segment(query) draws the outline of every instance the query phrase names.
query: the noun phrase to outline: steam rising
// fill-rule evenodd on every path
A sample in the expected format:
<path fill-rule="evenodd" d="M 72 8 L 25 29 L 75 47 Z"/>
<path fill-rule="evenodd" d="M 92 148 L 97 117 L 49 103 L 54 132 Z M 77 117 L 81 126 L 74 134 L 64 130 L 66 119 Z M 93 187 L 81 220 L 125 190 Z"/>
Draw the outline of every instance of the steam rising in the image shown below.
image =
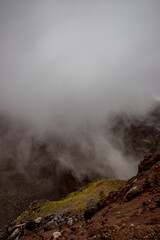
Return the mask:
<path fill-rule="evenodd" d="M 123 144 L 119 142 L 118 146 L 114 145 L 107 125 L 110 114 L 124 112 L 130 115 L 142 115 L 148 110 L 154 97 L 159 98 L 160 94 L 160 44 L 159 24 L 160 20 L 160 1 L 140 0 L 130 1 L 126 0 L 116 1 L 106 0 L 95 1 L 83 0 L 79 1 L 75 0 L 62 1 L 54 0 L 29 0 L 25 1 L 15 0 L 1 0 L 0 5 L 0 50 L 1 54 L 0 65 L 0 109 L 1 115 L 6 115 L 10 118 L 23 123 L 26 127 L 25 134 L 20 139 L 18 143 L 19 154 L 17 160 L 22 168 L 30 158 L 31 140 L 35 139 L 40 142 L 47 142 L 51 158 L 59 162 L 60 168 L 71 169 L 78 178 L 95 173 L 102 176 L 127 178 L 135 172 L 136 165 L 131 156 L 123 156 Z M 59 145 L 60 151 L 55 147 L 55 136 L 63 142 Z M 73 145 L 78 146 L 78 158 L 73 152 Z M 12 128 L 13 135 L 18 134 L 13 121 Z M 10 139 L 12 134 L 10 134 L 5 138 Z"/>

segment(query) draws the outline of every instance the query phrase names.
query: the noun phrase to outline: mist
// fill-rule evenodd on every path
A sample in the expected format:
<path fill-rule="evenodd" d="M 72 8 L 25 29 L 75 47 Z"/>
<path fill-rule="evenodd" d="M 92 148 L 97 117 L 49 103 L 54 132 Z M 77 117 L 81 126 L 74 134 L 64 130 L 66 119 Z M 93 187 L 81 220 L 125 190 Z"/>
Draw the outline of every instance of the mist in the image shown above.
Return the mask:
<path fill-rule="evenodd" d="M 31 140 L 35 139 L 40 142 L 47 142 L 51 159 L 55 159 L 55 136 L 65 142 L 63 151 L 56 150 L 56 160 L 60 165 L 59 169 L 71 169 L 76 177 L 80 179 L 87 175 L 97 174 L 103 177 L 109 177 L 128 178 L 135 173 L 137 164 L 133 160 L 133 155 L 124 156 L 123 150 L 123 143 L 119 140 L 118 146 L 113 143 L 113 139 L 109 131 L 108 121 L 111 115 L 124 113 L 130 116 L 141 116 L 149 110 L 154 99 L 160 99 L 160 31 L 159 27 L 160 17 L 160 2 L 156 0 L 137 0 L 133 1 L 127 0 L 103 0 L 97 1 L 81 0 L 55 1 L 30 0 L 26 1 L 16 0 L 1 0 L 0 6 L 0 113 L 7 116 L 13 120 L 11 130 L 5 138 L 14 140 L 14 136 L 20 132 L 21 137 L 18 143 L 18 153 L 17 162 L 21 171 L 31 157 Z M 72 151 L 69 150 L 75 143 L 81 153 L 78 158 L 72 155 Z M 19 121 L 24 124 L 27 130 L 21 131 L 16 129 L 14 122 Z M 0 154 L 4 156 L 3 149 Z"/>

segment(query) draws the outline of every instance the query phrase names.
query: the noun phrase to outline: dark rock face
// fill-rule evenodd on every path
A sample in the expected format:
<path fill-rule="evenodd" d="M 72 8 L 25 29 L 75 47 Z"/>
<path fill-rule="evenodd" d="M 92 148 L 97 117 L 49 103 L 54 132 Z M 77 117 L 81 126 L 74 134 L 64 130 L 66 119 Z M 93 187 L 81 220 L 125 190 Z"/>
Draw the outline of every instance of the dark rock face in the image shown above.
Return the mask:
<path fill-rule="evenodd" d="M 139 159 L 142 159 L 144 155 L 150 153 L 154 154 L 159 151 L 160 154 L 160 106 L 159 102 L 155 104 L 155 105 L 151 111 L 140 118 L 135 116 L 131 118 L 127 115 L 124 114 L 112 117 L 110 123 L 111 132 L 114 137 L 115 138 L 120 138 L 122 142 L 123 140 L 124 146 L 124 151 L 125 155 L 130 154 L 139 162 Z M 116 142 L 115 140 L 115 144 L 117 144 Z"/>
<path fill-rule="evenodd" d="M 152 154 L 147 154 L 144 158 L 144 159 L 138 166 L 138 173 L 140 173 L 144 171 L 148 171 L 154 164 L 160 161 L 160 155 L 158 154 L 153 156 Z"/>

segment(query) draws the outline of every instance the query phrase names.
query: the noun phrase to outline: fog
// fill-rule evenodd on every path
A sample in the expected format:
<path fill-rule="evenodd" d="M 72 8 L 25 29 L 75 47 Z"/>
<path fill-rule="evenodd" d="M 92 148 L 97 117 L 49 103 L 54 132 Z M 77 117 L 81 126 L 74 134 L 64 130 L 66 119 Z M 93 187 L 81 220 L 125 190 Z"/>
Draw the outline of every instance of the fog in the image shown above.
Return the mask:
<path fill-rule="evenodd" d="M 58 159 L 60 165 L 73 170 L 78 178 L 95 171 L 102 176 L 106 176 L 106 169 L 112 168 L 114 177 L 127 178 L 136 171 L 136 165 L 132 160 L 132 156 L 125 157 L 120 149 L 124 147 L 120 143 L 118 148 L 114 147 L 110 139 L 104 130 L 111 113 L 119 114 L 123 112 L 134 116 L 142 115 L 149 110 L 153 100 L 160 98 L 160 18 L 160 0 L 120 0 L 103 0 L 97 1 L 81 0 L 29 0 L 25 1 L 19 0 L 0 0 L 0 113 L 22 122 L 28 126 L 27 140 L 21 141 L 20 145 L 23 150 L 23 160 L 29 150 L 28 135 L 44 141 L 52 135 L 59 136 L 70 144 L 74 142 L 78 143 L 83 152 L 92 152 L 95 158 L 78 161 L 66 152 L 59 154 Z M 86 136 L 91 140 L 92 144 L 88 143 Z"/>

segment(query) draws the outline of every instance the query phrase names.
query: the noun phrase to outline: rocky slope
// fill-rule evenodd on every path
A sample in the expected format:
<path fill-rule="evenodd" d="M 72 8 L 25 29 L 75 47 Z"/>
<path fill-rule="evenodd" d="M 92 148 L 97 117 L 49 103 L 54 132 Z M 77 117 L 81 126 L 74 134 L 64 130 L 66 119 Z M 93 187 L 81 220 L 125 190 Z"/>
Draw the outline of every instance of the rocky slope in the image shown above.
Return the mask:
<path fill-rule="evenodd" d="M 6 239 L 20 239 L 29 240 L 33 239 L 37 240 L 44 239 L 42 240 L 61 239 L 68 239 L 72 240 L 89 239 L 114 240 L 118 239 L 120 240 L 124 239 L 128 240 L 133 239 L 141 239 L 160 240 L 160 155 L 158 152 L 154 155 L 150 154 L 146 155 L 143 161 L 139 164 L 137 175 L 133 177 L 125 183 L 126 184 L 116 191 L 112 191 L 108 196 L 104 197 L 93 206 L 88 206 L 83 214 L 76 214 L 71 211 L 58 215 L 53 212 L 44 217 L 40 217 L 35 220 L 25 221 L 20 222 L 18 226 L 10 226 L 3 235 Z"/>

